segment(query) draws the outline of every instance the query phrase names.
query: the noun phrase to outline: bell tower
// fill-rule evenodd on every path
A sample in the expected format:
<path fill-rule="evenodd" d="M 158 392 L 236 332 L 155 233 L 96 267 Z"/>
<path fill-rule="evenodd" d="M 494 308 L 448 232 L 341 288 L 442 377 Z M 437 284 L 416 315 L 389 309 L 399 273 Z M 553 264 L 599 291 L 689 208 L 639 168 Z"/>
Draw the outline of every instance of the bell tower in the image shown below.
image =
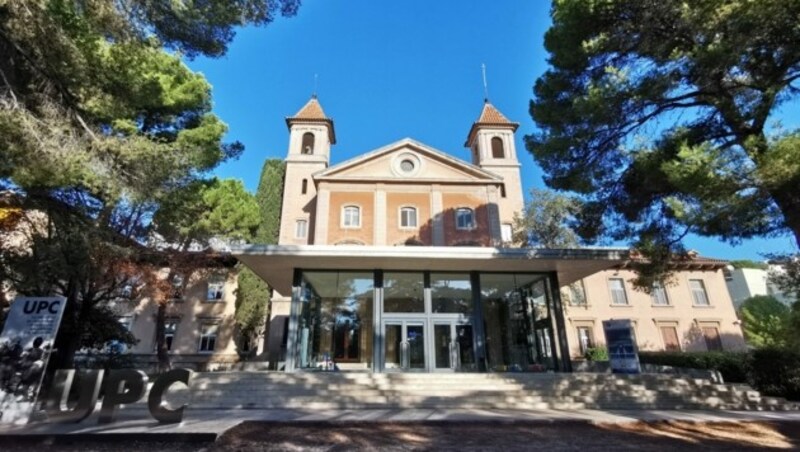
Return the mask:
<path fill-rule="evenodd" d="M 294 116 L 286 118 L 286 123 L 289 130 L 289 144 L 286 161 L 279 244 L 291 244 L 300 245 L 313 244 L 316 197 L 316 187 L 312 178 L 313 174 L 328 167 L 331 147 L 336 142 L 333 121 L 326 116 L 316 96 L 315 94 Z"/>
<path fill-rule="evenodd" d="M 501 228 L 502 242 L 510 241 L 511 227 L 515 213 L 522 213 L 524 206 L 524 200 L 521 186 L 520 165 L 517 157 L 515 143 L 515 133 L 519 124 L 510 121 L 485 98 L 479 118 L 473 123 L 464 146 L 470 148 L 473 164 L 482 168 L 503 178 L 503 182 L 497 189 L 497 204 Z"/>

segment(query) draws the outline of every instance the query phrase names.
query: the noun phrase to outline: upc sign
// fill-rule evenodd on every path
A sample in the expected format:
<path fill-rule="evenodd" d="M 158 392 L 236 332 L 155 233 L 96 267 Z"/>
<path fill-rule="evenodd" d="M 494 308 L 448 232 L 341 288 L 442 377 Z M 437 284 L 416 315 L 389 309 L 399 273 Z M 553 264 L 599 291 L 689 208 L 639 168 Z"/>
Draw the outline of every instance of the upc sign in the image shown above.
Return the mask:
<path fill-rule="evenodd" d="M 78 380 L 78 401 L 71 409 L 66 405 L 74 380 L 76 370 L 68 369 L 57 370 L 51 391 L 45 405 L 45 409 L 49 422 L 80 422 L 92 414 L 99 399 L 99 395 L 102 387 L 104 393 L 98 420 L 101 424 L 114 422 L 117 406 L 138 402 L 144 396 L 148 381 L 147 375 L 141 371 L 127 369 L 110 371 L 103 384 L 104 370 L 92 370 L 84 372 Z M 154 381 L 148 396 L 148 406 L 151 416 L 161 423 L 181 423 L 186 405 L 173 409 L 167 409 L 162 398 L 173 383 L 180 382 L 188 386 L 193 373 L 187 369 L 173 369 L 160 376 Z"/>

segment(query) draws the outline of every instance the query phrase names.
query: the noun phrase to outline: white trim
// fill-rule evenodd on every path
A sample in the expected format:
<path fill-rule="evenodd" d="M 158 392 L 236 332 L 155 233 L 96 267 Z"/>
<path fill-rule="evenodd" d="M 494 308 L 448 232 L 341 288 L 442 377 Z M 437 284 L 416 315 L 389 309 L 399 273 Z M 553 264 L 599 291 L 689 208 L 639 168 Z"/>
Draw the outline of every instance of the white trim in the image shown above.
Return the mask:
<path fill-rule="evenodd" d="M 419 209 L 414 205 L 402 205 L 398 207 L 398 228 L 402 230 L 415 230 L 419 229 Z M 403 226 L 403 209 L 413 209 L 414 213 L 414 226 Z"/>

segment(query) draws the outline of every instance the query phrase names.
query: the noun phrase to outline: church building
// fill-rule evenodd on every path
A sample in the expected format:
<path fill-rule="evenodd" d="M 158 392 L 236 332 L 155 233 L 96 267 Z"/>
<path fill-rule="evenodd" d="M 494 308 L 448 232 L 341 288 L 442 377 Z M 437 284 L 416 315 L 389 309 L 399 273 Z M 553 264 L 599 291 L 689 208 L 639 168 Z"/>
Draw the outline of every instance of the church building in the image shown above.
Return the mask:
<path fill-rule="evenodd" d="M 513 216 L 524 208 L 520 169 L 514 137 L 518 126 L 487 101 L 466 135 L 465 146 L 471 150 L 471 163 L 408 137 L 338 164 L 329 165 L 336 138 L 333 120 L 326 115 L 316 96 L 311 98 L 295 115 L 286 119 L 289 135 L 279 245 L 246 245 L 233 248 L 231 253 L 260 276 L 276 291 L 271 302 L 270 330 L 267 345 L 270 362 L 287 371 L 310 369 L 370 370 L 374 372 L 497 371 L 569 371 L 571 363 L 563 308 L 559 288 L 622 262 L 628 253 L 624 249 L 591 248 L 558 250 L 510 248 Z"/>

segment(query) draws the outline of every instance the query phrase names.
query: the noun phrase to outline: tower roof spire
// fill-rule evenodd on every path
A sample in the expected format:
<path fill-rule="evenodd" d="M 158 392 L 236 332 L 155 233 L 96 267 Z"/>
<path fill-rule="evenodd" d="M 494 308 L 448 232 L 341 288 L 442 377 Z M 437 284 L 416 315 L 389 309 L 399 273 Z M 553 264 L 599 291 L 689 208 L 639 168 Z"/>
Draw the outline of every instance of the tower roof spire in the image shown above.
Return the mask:
<path fill-rule="evenodd" d="M 333 120 L 327 117 L 318 100 L 316 94 L 313 94 L 309 100 L 295 115 L 286 118 L 287 127 L 291 128 L 293 124 L 300 123 L 324 123 L 327 127 L 329 134 L 331 144 L 336 144 Z"/>
<path fill-rule="evenodd" d="M 471 144 L 478 129 L 484 127 L 507 128 L 514 132 L 518 128 L 519 124 L 511 121 L 504 116 L 498 109 L 491 104 L 487 98 L 484 102 L 480 115 L 476 122 L 474 122 L 469 132 L 465 147 L 469 147 Z"/>

